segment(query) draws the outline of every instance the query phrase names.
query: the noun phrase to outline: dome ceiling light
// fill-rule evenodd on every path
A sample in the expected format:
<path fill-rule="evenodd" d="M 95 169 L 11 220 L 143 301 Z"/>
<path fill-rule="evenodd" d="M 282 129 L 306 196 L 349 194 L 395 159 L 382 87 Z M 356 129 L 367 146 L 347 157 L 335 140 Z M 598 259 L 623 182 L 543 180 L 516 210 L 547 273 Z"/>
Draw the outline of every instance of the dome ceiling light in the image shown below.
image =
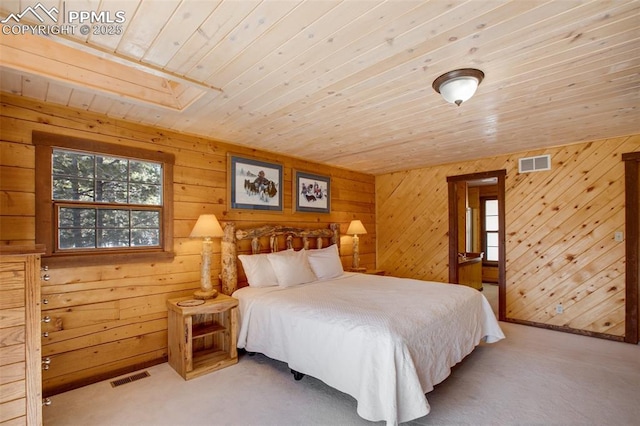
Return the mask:
<path fill-rule="evenodd" d="M 477 69 L 465 68 L 448 72 L 435 79 L 432 86 L 435 91 L 441 94 L 446 101 L 450 103 L 454 103 L 458 106 L 472 97 L 478 86 L 482 81 L 484 77 L 484 73 Z"/>

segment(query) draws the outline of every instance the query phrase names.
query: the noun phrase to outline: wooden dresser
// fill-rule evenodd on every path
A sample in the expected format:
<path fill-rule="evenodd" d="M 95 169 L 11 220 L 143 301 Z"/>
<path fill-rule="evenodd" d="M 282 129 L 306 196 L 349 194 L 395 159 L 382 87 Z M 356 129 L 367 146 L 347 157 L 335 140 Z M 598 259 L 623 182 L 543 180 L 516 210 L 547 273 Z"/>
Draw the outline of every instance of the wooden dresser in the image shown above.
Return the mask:
<path fill-rule="evenodd" d="M 42 362 L 41 357 L 40 278 L 40 255 L 45 251 L 43 246 L 2 246 L 0 250 L 0 424 L 23 425 L 42 425 L 42 399 L 41 380 Z"/>

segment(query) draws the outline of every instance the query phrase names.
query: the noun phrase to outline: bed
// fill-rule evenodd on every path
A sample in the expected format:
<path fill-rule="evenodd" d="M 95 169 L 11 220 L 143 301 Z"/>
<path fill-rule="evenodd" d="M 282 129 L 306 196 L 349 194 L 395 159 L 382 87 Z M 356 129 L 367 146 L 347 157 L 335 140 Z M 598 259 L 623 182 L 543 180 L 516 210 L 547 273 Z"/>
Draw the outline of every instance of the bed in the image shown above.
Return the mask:
<path fill-rule="evenodd" d="M 240 323 L 237 346 L 249 352 L 257 352 L 288 364 L 297 380 L 306 374 L 316 378 L 356 399 L 358 416 L 371 421 L 384 421 L 391 425 L 412 420 L 429 414 L 430 408 L 425 395 L 450 374 L 451 368 L 469 354 L 482 341 L 492 343 L 505 338 L 486 298 L 478 291 L 464 286 L 342 271 L 338 254 L 339 238 L 338 225 L 332 224 L 330 229 L 306 230 L 270 226 L 238 231 L 232 223 L 226 225 L 222 250 L 222 289 L 239 299 Z M 268 240 L 269 253 L 261 253 L 261 238 Z M 250 243 L 252 254 L 238 254 Z M 303 240 L 297 248 L 294 242 L 297 237 Z M 251 285 L 243 286 L 245 275 Z M 270 264 L 274 273 L 264 271 Z"/>

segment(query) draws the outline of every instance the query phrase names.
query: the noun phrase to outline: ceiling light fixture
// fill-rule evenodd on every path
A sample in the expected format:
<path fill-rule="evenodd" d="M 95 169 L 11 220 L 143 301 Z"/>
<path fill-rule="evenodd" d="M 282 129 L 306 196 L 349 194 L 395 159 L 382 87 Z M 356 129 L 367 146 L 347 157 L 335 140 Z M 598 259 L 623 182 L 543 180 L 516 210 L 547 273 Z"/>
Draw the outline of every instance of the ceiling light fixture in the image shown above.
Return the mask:
<path fill-rule="evenodd" d="M 454 103 L 458 106 L 472 97 L 478 86 L 482 81 L 484 77 L 484 73 L 478 69 L 466 68 L 451 71 L 444 74 L 435 79 L 432 86 L 434 90 L 442 95 L 447 102 Z"/>

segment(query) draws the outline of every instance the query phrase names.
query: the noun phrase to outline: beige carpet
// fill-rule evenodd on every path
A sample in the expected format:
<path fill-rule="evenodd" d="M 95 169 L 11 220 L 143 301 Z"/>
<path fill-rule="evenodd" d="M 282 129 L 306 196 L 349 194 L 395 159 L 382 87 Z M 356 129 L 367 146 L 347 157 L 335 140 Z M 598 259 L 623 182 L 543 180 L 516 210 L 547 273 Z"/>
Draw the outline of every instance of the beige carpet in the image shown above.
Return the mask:
<path fill-rule="evenodd" d="M 482 293 L 489 302 L 491 306 L 494 313 L 498 316 L 498 285 L 491 283 L 483 283 L 483 289 Z"/>
<path fill-rule="evenodd" d="M 640 346 L 625 344 L 512 324 L 500 323 L 508 338 L 493 345 L 482 345 L 455 368 L 451 376 L 427 395 L 432 410 L 429 415 L 409 423 L 415 425 L 640 425 Z M 115 388 L 103 382 L 52 397 L 53 405 L 44 409 L 44 426 L 69 425 L 361 425 L 373 424 L 357 417 L 355 400 L 308 376 L 296 383 L 285 365 L 260 355 L 252 357 L 244 355 L 237 365 L 186 382 L 166 364 L 149 368 L 150 377 Z"/>

